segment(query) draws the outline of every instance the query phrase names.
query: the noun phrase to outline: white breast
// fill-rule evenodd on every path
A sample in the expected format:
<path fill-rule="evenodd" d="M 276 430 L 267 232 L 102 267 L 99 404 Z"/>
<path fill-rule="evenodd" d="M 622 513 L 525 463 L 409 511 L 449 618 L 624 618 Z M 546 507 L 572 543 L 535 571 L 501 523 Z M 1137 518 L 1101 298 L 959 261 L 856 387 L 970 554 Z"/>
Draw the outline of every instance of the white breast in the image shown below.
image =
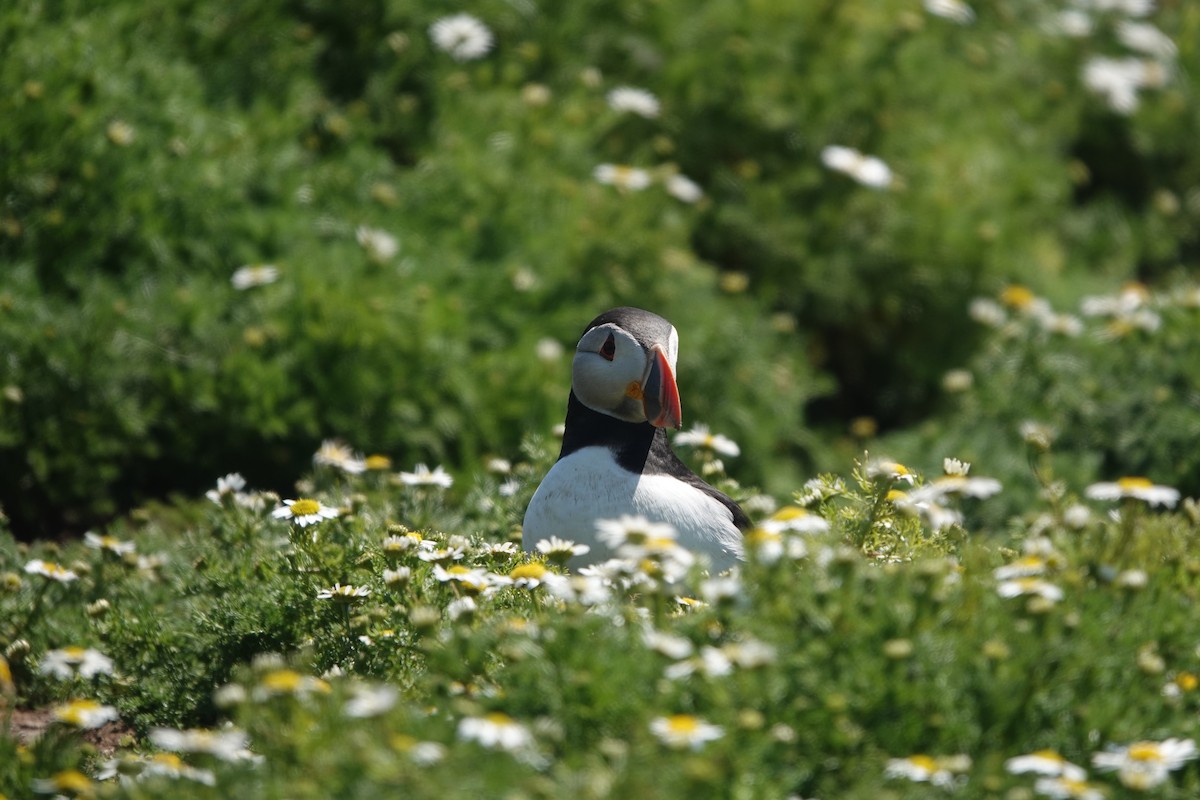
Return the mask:
<path fill-rule="evenodd" d="M 621 468 L 607 448 L 597 446 L 583 448 L 557 462 L 542 481 L 529 504 L 524 520 L 523 546 L 532 551 L 538 541 L 554 536 L 589 545 L 590 553 L 571 560 L 572 567 L 604 561 L 614 554 L 596 537 L 596 520 L 617 518 L 623 515 L 640 515 L 652 521 L 669 523 L 678 531 L 680 543 L 695 553 L 707 555 L 713 573 L 732 567 L 741 554 L 741 533 L 733 523 L 731 511 L 719 501 L 693 486 L 666 475 L 638 475 Z"/>

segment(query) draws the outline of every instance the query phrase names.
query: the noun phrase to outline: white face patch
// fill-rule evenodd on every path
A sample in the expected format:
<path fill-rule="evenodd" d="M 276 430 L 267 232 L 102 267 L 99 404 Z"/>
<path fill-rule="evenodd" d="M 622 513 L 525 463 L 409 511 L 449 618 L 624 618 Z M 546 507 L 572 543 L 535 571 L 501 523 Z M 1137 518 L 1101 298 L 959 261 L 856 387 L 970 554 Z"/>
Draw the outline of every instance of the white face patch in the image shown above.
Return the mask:
<path fill-rule="evenodd" d="M 631 422 L 645 421 L 645 413 L 641 401 L 627 394 L 630 385 L 636 382 L 640 385 L 647 369 L 647 355 L 641 345 L 627 332 L 612 324 L 605 324 L 588 331 L 579 342 L 572 366 L 572 385 L 578 399 L 589 408 Z M 612 354 L 610 358 L 601 352 Z"/>

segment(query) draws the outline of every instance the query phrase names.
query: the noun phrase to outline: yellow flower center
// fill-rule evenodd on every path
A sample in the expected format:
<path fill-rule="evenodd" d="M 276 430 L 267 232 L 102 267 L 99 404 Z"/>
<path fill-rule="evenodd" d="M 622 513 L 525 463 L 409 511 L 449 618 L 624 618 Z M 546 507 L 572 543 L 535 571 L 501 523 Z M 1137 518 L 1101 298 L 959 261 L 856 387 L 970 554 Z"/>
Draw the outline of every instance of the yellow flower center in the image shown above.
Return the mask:
<path fill-rule="evenodd" d="M 694 734 L 699 728 L 699 721 L 694 715 L 676 714 L 667 718 L 667 727 L 672 733 L 679 734 Z"/>
<path fill-rule="evenodd" d="M 1038 750 L 1032 754 L 1037 757 L 1058 764 L 1065 763 L 1065 759 L 1058 753 L 1055 750 Z"/>
<path fill-rule="evenodd" d="M 908 760 L 913 766 L 931 772 L 937 771 L 938 767 L 936 760 L 928 755 L 919 754 L 908 757 Z"/>
<path fill-rule="evenodd" d="M 1200 684 L 1200 679 L 1195 674 L 1188 672 L 1182 672 L 1177 675 L 1175 679 L 1176 684 L 1182 691 L 1189 692 L 1196 690 Z"/>
<path fill-rule="evenodd" d="M 1130 745 L 1128 751 L 1128 757 L 1132 760 L 1142 762 L 1159 762 L 1163 761 L 1163 757 L 1160 746 L 1153 742 L 1140 742 Z"/>
<path fill-rule="evenodd" d="M 74 661 L 78 661 L 82 659 L 85 653 L 85 649 L 83 647 L 75 646 L 69 646 L 61 649 L 62 654 L 69 660 Z"/>
<path fill-rule="evenodd" d="M 519 565 L 510 572 L 510 577 L 514 579 L 540 579 L 546 574 L 547 570 L 545 566 L 535 562 Z"/>
<path fill-rule="evenodd" d="M 1125 491 L 1150 488 L 1154 485 L 1150 480 L 1144 477 L 1122 477 L 1117 482 L 1118 486 Z"/>
<path fill-rule="evenodd" d="M 364 462 L 367 469 L 372 470 L 386 470 L 391 468 L 391 459 L 384 455 L 374 454 L 367 457 Z"/>
<path fill-rule="evenodd" d="M 471 571 L 468 567 L 461 565 L 454 565 L 446 571 L 453 575 L 465 575 L 470 573 Z"/>
<path fill-rule="evenodd" d="M 92 792 L 92 781 L 84 774 L 76 770 L 67 770 L 58 773 L 53 776 L 52 781 L 55 788 L 60 791 L 67 791 L 79 794 Z"/>
<path fill-rule="evenodd" d="M 775 520 L 784 522 L 808 516 L 808 513 L 805 509 L 795 506 L 788 505 L 778 510 L 771 518 Z"/>
<path fill-rule="evenodd" d="M 270 672 L 263 677 L 261 685 L 273 692 L 295 692 L 300 686 L 304 677 L 295 671 L 283 669 Z"/>
<path fill-rule="evenodd" d="M 894 503 L 907 497 L 907 493 L 901 490 L 890 489 L 885 496 L 886 500 Z"/>
<path fill-rule="evenodd" d="M 484 719 L 488 722 L 496 726 L 511 726 L 516 724 L 514 719 L 502 712 L 494 711 L 485 715 Z"/>
<path fill-rule="evenodd" d="M 178 754 L 171 753 L 158 753 L 153 755 L 151 760 L 155 763 L 161 765 L 166 766 L 175 771 L 180 771 L 184 768 L 184 763 Z"/>
<path fill-rule="evenodd" d="M 1035 296 L 1031 290 L 1024 286 L 1020 285 L 1010 285 L 1003 290 L 1000 296 L 1001 301 L 1006 304 L 1015 308 L 1021 309 L 1026 308 L 1034 302 Z"/>
<path fill-rule="evenodd" d="M 310 499 L 298 499 L 292 503 L 291 509 L 294 516 L 305 516 L 319 513 L 320 509 L 320 502 Z"/>

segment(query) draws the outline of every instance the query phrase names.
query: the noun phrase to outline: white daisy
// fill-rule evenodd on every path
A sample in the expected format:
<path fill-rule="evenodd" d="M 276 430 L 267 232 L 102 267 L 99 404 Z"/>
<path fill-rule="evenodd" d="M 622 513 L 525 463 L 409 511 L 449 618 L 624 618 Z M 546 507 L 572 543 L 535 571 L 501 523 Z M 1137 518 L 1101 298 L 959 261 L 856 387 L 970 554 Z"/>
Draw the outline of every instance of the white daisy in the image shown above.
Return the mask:
<path fill-rule="evenodd" d="M 1094 754 L 1092 760 L 1094 766 L 1101 771 L 1116 771 L 1121 784 L 1134 789 L 1143 790 L 1157 786 L 1165 781 L 1169 772 L 1176 770 L 1198 755 L 1195 743 L 1192 739 L 1169 738 L 1163 741 L 1140 741 L 1124 746 L 1111 746 L 1104 752 Z"/>
<path fill-rule="evenodd" d="M 616 111 L 633 113 L 646 118 L 655 118 L 659 116 L 660 110 L 660 103 L 653 93 L 641 88 L 624 86 L 615 88 L 608 93 L 606 99 L 609 107 Z"/>
<path fill-rule="evenodd" d="M 417 464 L 413 472 L 401 472 L 398 477 L 404 485 L 415 486 L 433 486 L 443 488 L 450 488 L 455 480 L 440 465 L 431 471 L 424 463 Z"/>
<path fill-rule="evenodd" d="M 119 716 L 116 709 L 89 699 L 78 699 L 58 706 L 53 709 L 54 718 L 58 721 L 83 729 L 93 729 L 101 727 L 108 722 L 117 720 Z"/>
<path fill-rule="evenodd" d="M 703 189 L 691 179 L 679 173 L 670 176 L 664 182 L 665 189 L 670 195 L 683 202 L 690 203 L 695 203 L 701 200 L 704 195 Z"/>
<path fill-rule="evenodd" d="M 231 278 L 231 284 L 237 291 L 265 285 L 275 282 L 280 274 L 276 266 L 269 264 L 244 265 L 235 271 Z"/>
<path fill-rule="evenodd" d="M 436 20 L 430 28 L 429 32 L 435 46 L 456 60 L 462 62 L 479 59 L 486 55 L 493 47 L 493 34 L 480 20 L 470 14 L 461 13 Z"/>
<path fill-rule="evenodd" d="M 1046 797 L 1067 800 L 1106 800 L 1107 794 L 1099 787 L 1088 783 L 1082 778 L 1077 779 L 1065 776 L 1049 776 L 1038 778 L 1034 785 L 1034 792 Z"/>
<path fill-rule="evenodd" d="M 396 237 L 385 231 L 364 226 L 359 226 L 356 230 L 356 238 L 358 242 L 366 251 L 369 258 L 373 261 L 380 263 L 386 262 L 395 256 L 399 249 L 399 242 Z"/>
<path fill-rule="evenodd" d="M 1036 596 L 1050 602 L 1056 602 L 1062 599 L 1064 595 L 1063 589 L 1054 584 L 1036 577 L 1031 576 L 1002 581 L 997 586 L 997 592 L 1002 597 L 1009 598 L 1021 596 Z"/>
<path fill-rule="evenodd" d="M 37 574 L 60 583 L 69 583 L 78 579 L 78 574 L 56 563 L 45 561 L 41 559 L 34 559 L 26 564 L 24 569 L 27 574 Z"/>
<path fill-rule="evenodd" d="M 328 507 L 317 500 L 305 498 L 284 500 L 284 506 L 275 509 L 272 513 L 272 517 L 279 519 L 288 519 L 298 526 L 303 527 L 318 523 L 326 519 L 336 518 L 339 514 L 337 509 Z"/>
<path fill-rule="evenodd" d="M 88 680 L 98 675 L 112 675 L 114 667 L 112 660 L 93 648 L 67 647 L 48 651 L 42 658 L 38 668 L 41 674 L 49 674 L 61 680 L 69 679 L 77 675 Z"/>
<path fill-rule="evenodd" d="M 486 747 L 511 752 L 530 748 L 535 741 L 529 729 L 506 714 L 499 712 L 492 712 L 480 717 L 466 717 L 459 722 L 457 733 L 459 738 L 464 741 L 474 741 Z"/>
<path fill-rule="evenodd" d="M 948 19 L 962 25 L 970 24 L 974 20 L 975 15 L 972 9 L 960 0 L 925 0 L 924 5 L 927 12 L 933 15 Z"/>
<path fill-rule="evenodd" d="M 314 464 L 334 467 L 350 474 L 360 474 L 366 470 L 366 464 L 361 455 L 357 454 L 346 444 L 336 439 L 325 439 L 312 458 Z"/>
<path fill-rule="evenodd" d="M 725 734 L 722 727 L 710 723 L 697 716 L 686 714 L 677 714 L 657 717 L 650 722 L 650 730 L 660 741 L 672 748 L 698 750 L 709 742 L 719 739 Z"/>
<path fill-rule="evenodd" d="M 1180 497 L 1180 491 L 1171 487 L 1153 484 L 1149 479 L 1142 477 L 1123 477 L 1114 482 L 1098 482 L 1087 487 L 1084 494 L 1089 498 L 1099 500 L 1116 500 L 1129 498 L 1141 500 L 1152 506 L 1164 506 L 1173 509 Z"/>
<path fill-rule="evenodd" d="M 110 552 L 118 556 L 122 556 L 128 553 L 133 553 L 136 549 L 136 545 L 132 542 L 124 541 L 109 535 L 100 535 L 88 530 L 84 535 L 84 542 L 87 547 Z"/>
<path fill-rule="evenodd" d="M 1163 80 L 1141 60 L 1133 57 L 1116 59 L 1103 56 L 1094 56 L 1085 63 L 1083 70 L 1083 80 L 1086 87 L 1093 92 L 1102 96 L 1112 110 L 1125 115 L 1133 113 L 1139 106 L 1138 89 L 1153 85 Z"/>
<path fill-rule="evenodd" d="M 544 539 L 536 543 L 537 550 L 545 555 L 549 561 L 559 564 L 565 564 L 570 558 L 587 554 L 591 550 L 590 546 L 552 536 L 548 539 Z"/>
<path fill-rule="evenodd" d="M 1118 40 L 1129 49 L 1163 60 L 1169 60 L 1174 59 L 1178 51 L 1175 42 L 1167 35 L 1150 23 L 1122 20 L 1117 24 L 1116 31 Z"/>
<path fill-rule="evenodd" d="M 1009 773 L 1014 774 L 1034 773 L 1045 776 L 1059 776 L 1078 781 L 1086 780 L 1086 770 L 1068 761 L 1055 751 L 1051 750 L 1041 750 L 1028 754 L 1011 758 L 1005 761 L 1005 768 Z"/>
<path fill-rule="evenodd" d="M 690 430 L 679 433 L 674 438 L 674 443 L 679 446 L 689 446 L 703 448 L 724 456 L 735 457 L 740 456 L 740 447 L 734 441 L 723 435 L 711 433 L 707 425 L 697 424 Z"/>
<path fill-rule="evenodd" d="M 231 727 L 224 730 L 189 729 L 183 730 L 161 727 L 150 729 L 149 737 L 152 743 L 159 748 L 176 752 L 208 754 L 225 761 L 234 762 L 244 760 L 251 760 L 255 757 L 248 751 L 249 739 L 246 733 Z"/>
<path fill-rule="evenodd" d="M 367 718 L 382 715 L 392 708 L 398 700 L 398 692 L 393 687 L 385 685 L 356 685 L 353 690 L 353 695 L 343 708 L 343 714 L 348 717 L 355 718 Z"/>
<path fill-rule="evenodd" d="M 242 491 L 246 485 L 246 481 L 240 473 L 230 473 L 223 477 L 218 477 L 216 489 L 210 489 L 205 494 L 206 498 L 220 506 L 226 497 L 233 497 L 235 502 L 239 502 L 238 498 L 243 495 Z"/>
<path fill-rule="evenodd" d="M 623 515 L 615 519 L 603 519 L 596 522 L 597 537 L 609 547 L 615 550 L 627 544 L 638 546 L 652 540 L 673 540 L 678 537 L 675 528 L 669 524 L 653 522 L 642 516 Z"/>
<path fill-rule="evenodd" d="M 333 587 L 320 590 L 317 595 L 318 599 L 323 599 L 332 600 L 340 602 L 354 602 L 370 596 L 370 589 L 364 586 L 344 585 L 336 582 Z"/>
<path fill-rule="evenodd" d="M 620 189 L 632 191 L 640 191 L 650 186 L 652 181 L 650 173 L 642 169 L 625 165 L 617 165 L 605 163 L 595 166 L 592 175 L 596 181 L 603 184 L 615 186 Z"/>
<path fill-rule="evenodd" d="M 949 786 L 953 784 L 955 774 L 965 772 L 970 769 L 971 761 L 969 757 L 962 755 L 935 758 L 930 756 L 918 754 L 904 758 L 889 759 L 885 768 L 885 777 L 894 778 L 903 778 L 916 782 L 926 782 L 939 786 Z"/>
<path fill-rule="evenodd" d="M 893 180 L 892 170 L 881 159 L 863 154 L 856 149 L 835 145 L 831 145 L 824 148 L 821 153 L 821 159 L 828 168 L 847 174 L 859 183 L 872 188 L 887 188 Z"/>

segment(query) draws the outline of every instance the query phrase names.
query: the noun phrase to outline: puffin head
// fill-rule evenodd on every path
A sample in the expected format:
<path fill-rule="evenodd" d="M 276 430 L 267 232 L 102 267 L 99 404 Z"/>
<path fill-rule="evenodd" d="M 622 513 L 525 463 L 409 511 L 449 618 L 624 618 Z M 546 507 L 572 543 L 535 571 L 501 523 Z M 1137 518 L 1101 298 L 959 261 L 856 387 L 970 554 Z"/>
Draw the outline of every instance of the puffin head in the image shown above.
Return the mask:
<path fill-rule="evenodd" d="M 590 409 L 627 422 L 647 422 L 656 427 L 681 428 L 681 407 L 674 373 L 678 349 L 678 332 L 666 319 L 642 309 L 623 307 L 610 310 L 599 316 L 588 325 L 577 346 L 572 368 L 572 388 L 579 401 Z"/>

